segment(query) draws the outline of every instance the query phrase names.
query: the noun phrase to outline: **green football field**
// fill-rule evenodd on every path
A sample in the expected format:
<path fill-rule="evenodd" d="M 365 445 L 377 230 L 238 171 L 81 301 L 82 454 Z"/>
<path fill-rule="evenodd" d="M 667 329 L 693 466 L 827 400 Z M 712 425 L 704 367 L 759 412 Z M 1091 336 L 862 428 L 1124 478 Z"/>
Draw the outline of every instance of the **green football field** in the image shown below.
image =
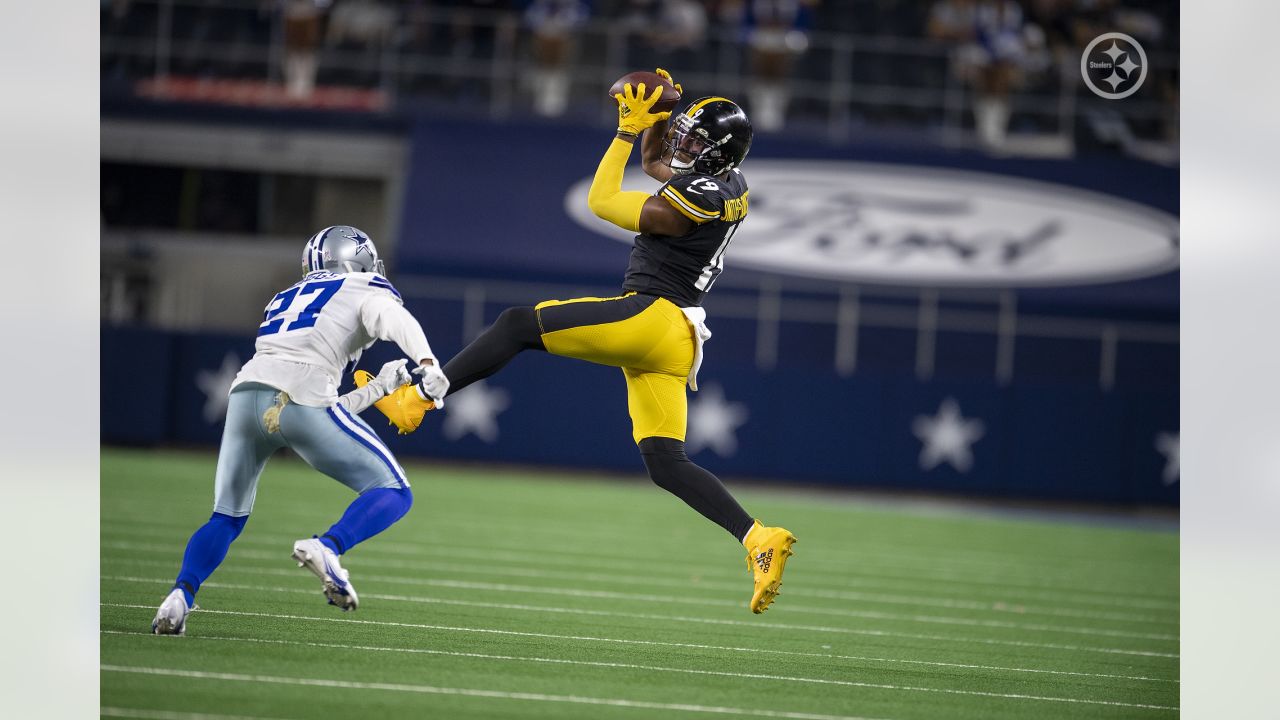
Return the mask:
<path fill-rule="evenodd" d="M 254 514 L 225 562 L 201 591 L 185 637 L 152 637 L 149 623 L 177 573 L 186 539 L 210 515 L 213 454 L 105 449 L 101 461 L 101 715 L 142 718 L 630 718 L 975 718 L 1171 718 L 1179 715 L 1178 537 L 1174 532 L 1014 517 L 993 512 L 751 488 L 737 490 L 746 508 L 770 524 L 783 524 L 799 537 L 778 602 L 762 616 L 745 609 L 752 585 L 743 550 L 728 535 L 646 480 L 437 465 L 408 465 L 417 502 L 404 521 L 343 556 L 362 603 L 347 615 L 326 604 L 316 579 L 288 558 L 293 540 L 323 532 L 351 499 L 349 491 L 291 458 L 277 457 L 264 474 Z"/>

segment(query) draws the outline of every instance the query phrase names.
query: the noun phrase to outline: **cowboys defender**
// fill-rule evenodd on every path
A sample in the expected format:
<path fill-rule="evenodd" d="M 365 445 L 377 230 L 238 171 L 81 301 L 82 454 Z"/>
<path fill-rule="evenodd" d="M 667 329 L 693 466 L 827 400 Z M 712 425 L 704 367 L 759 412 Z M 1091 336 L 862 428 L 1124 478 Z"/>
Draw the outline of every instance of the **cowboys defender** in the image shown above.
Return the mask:
<path fill-rule="evenodd" d="M 302 254 L 304 278 L 269 301 L 258 329 L 255 354 L 242 368 L 231 386 L 216 472 L 213 515 L 189 540 L 174 588 L 159 608 L 151 629 L 156 634 L 185 634 L 185 621 L 201 585 L 219 565 L 249 519 L 260 476 L 269 457 L 280 447 L 289 447 L 309 465 L 359 493 L 343 516 L 320 537 L 295 541 L 291 556 L 321 579 L 325 598 L 346 612 L 358 608 L 358 595 L 338 557 L 359 543 L 385 530 L 407 513 L 414 499 L 405 472 L 385 445 L 357 414 L 398 387 L 442 400 L 449 385 L 418 322 L 404 308 L 399 294 L 388 281 L 374 244 L 366 234 L 351 226 L 332 226 L 309 238 Z M 378 375 L 342 397 L 335 394 L 344 368 L 377 340 L 393 341 L 419 366 L 413 371 L 424 377 L 416 384 L 403 359 L 384 364 Z"/>
<path fill-rule="evenodd" d="M 667 128 L 670 112 L 650 113 L 663 88 L 646 97 L 644 84 L 634 89 L 629 84 L 617 96 L 620 121 L 616 136 L 598 167 L 587 198 L 590 209 L 599 217 L 637 233 L 620 297 L 544 301 L 535 306 L 507 308 L 485 332 L 444 366 L 452 392 L 494 374 L 522 350 L 537 350 L 621 368 L 626 381 L 633 436 L 652 480 L 731 533 L 747 548 L 747 563 L 755 575 L 750 610 L 762 613 L 775 598 L 795 536 L 783 528 L 764 526 L 746 512 L 713 474 L 693 463 L 685 453 L 687 406 L 685 384 L 695 391 L 703 341 L 710 337 L 700 303 L 722 271 L 728 246 L 748 211 L 748 187 L 739 166 L 747 154 L 753 132 L 743 109 L 723 96 L 695 99 Z M 376 403 L 403 432 L 415 429 L 431 405 L 407 388 Z M 664 185 L 654 194 L 621 191 L 624 167 L 641 132 L 643 170 Z"/>

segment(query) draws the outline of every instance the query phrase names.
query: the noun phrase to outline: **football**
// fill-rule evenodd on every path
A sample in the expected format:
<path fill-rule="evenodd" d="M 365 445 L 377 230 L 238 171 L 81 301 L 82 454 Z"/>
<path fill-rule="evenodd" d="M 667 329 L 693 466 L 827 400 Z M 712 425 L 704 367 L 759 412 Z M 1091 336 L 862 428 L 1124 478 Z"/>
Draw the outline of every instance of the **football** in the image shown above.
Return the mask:
<path fill-rule="evenodd" d="M 673 111 L 680 101 L 680 93 L 666 80 L 656 73 L 647 71 L 635 71 L 627 74 L 620 78 L 609 88 L 608 95 L 611 100 L 615 95 L 623 92 L 624 85 L 630 83 L 635 90 L 642 82 L 645 86 L 645 96 L 652 94 L 654 88 L 660 85 L 664 87 L 663 94 L 657 103 L 652 107 L 652 112 Z"/>

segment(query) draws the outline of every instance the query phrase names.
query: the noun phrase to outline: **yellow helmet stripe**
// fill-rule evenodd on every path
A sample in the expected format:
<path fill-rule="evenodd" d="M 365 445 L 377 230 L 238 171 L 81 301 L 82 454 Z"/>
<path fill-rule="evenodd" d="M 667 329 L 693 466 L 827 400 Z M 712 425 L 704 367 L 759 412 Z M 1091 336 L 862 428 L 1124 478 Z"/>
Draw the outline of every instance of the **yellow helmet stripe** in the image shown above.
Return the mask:
<path fill-rule="evenodd" d="M 699 110 L 708 104 L 716 101 L 733 102 L 726 98 L 717 96 L 708 98 L 702 101 L 685 111 L 685 114 L 691 117 Z"/>

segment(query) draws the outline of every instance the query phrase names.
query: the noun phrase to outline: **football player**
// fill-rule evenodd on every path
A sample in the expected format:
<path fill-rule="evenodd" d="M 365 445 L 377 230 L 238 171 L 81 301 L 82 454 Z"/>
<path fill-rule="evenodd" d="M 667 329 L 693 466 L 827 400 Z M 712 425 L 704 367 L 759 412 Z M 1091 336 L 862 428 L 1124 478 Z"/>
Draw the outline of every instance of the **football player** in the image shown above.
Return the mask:
<path fill-rule="evenodd" d="M 749 607 L 754 613 L 764 612 L 776 596 L 795 537 L 784 528 L 763 526 L 742 508 L 716 476 L 691 461 L 685 451 L 687 407 L 685 384 L 695 391 L 703 341 L 710 337 L 700 303 L 721 273 L 729 243 L 748 212 L 748 187 L 740 168 L 752 140 L 752 128 L 742 108 L 724 97 L 706 97 L 693 101 L 668 125 L 669 112 L 650 112 L 663 92 L 661 86 L 646 97 L 644 84 L 634 89 L 628 83 L 616 98 L 619 109 L 619 128 L 596 171 L 587 202 L 597 216 L 636 233 L 621 296 L 544 301 L 535 306 L 506 308 L 492 326 L 445 365 L 452 392 L 497 372 L 520 351 L 537 350 L 622 368 L 625 379 L 634 439 L 653 481 L 732 534 L 747 547 L 747 563 L 754 575 L 754 590 Z M 403 432 L 415 430 L 432 403 L 413 388 L 404 388 L 376 403 Z M 640 134 L 643 169 L 663 186 L 654 194 L 620 190 L 625 165 Z"/>
<path fill-rule="evenodd" d="M 405 473 L 391 452 L 357 414 L 398 387 L 419 388 L 439 406 L 449 385 L 419 323 L 404 308 L 399 294 L 386 278 L 374 244 L 366 234 L 350 225 L 324 228 L 308 240 L 303 251 L 303 279 L 270 300 L 258 330 L 255 354 L 242 368 L 231 385 L 216 472 L 212 517 L 190 537 L 174 587 L 159 608 L 151 628 L 156 634 L 184 634 L 186 618 L 202 583 L 214 572 L 249 518 L 263 466 L 276 450 L 287 446 L 311 466 L 359 493 L 340 519 L 321 536 L 295 541 L 291 556 L 321 579 L 325 598 L 346 612 L 358 608 L 358 595 L 338 557 L 359 543 L 385 530 L 407 513 L 414 499 Z M 392 341 L 417 364 L 418 383 L 401 360 L 386 363 L 376 377 L 362 377 L 361 387 L 339 398 L 336 393 L 344 367 L 351 365 L 377 340 Z"/>

